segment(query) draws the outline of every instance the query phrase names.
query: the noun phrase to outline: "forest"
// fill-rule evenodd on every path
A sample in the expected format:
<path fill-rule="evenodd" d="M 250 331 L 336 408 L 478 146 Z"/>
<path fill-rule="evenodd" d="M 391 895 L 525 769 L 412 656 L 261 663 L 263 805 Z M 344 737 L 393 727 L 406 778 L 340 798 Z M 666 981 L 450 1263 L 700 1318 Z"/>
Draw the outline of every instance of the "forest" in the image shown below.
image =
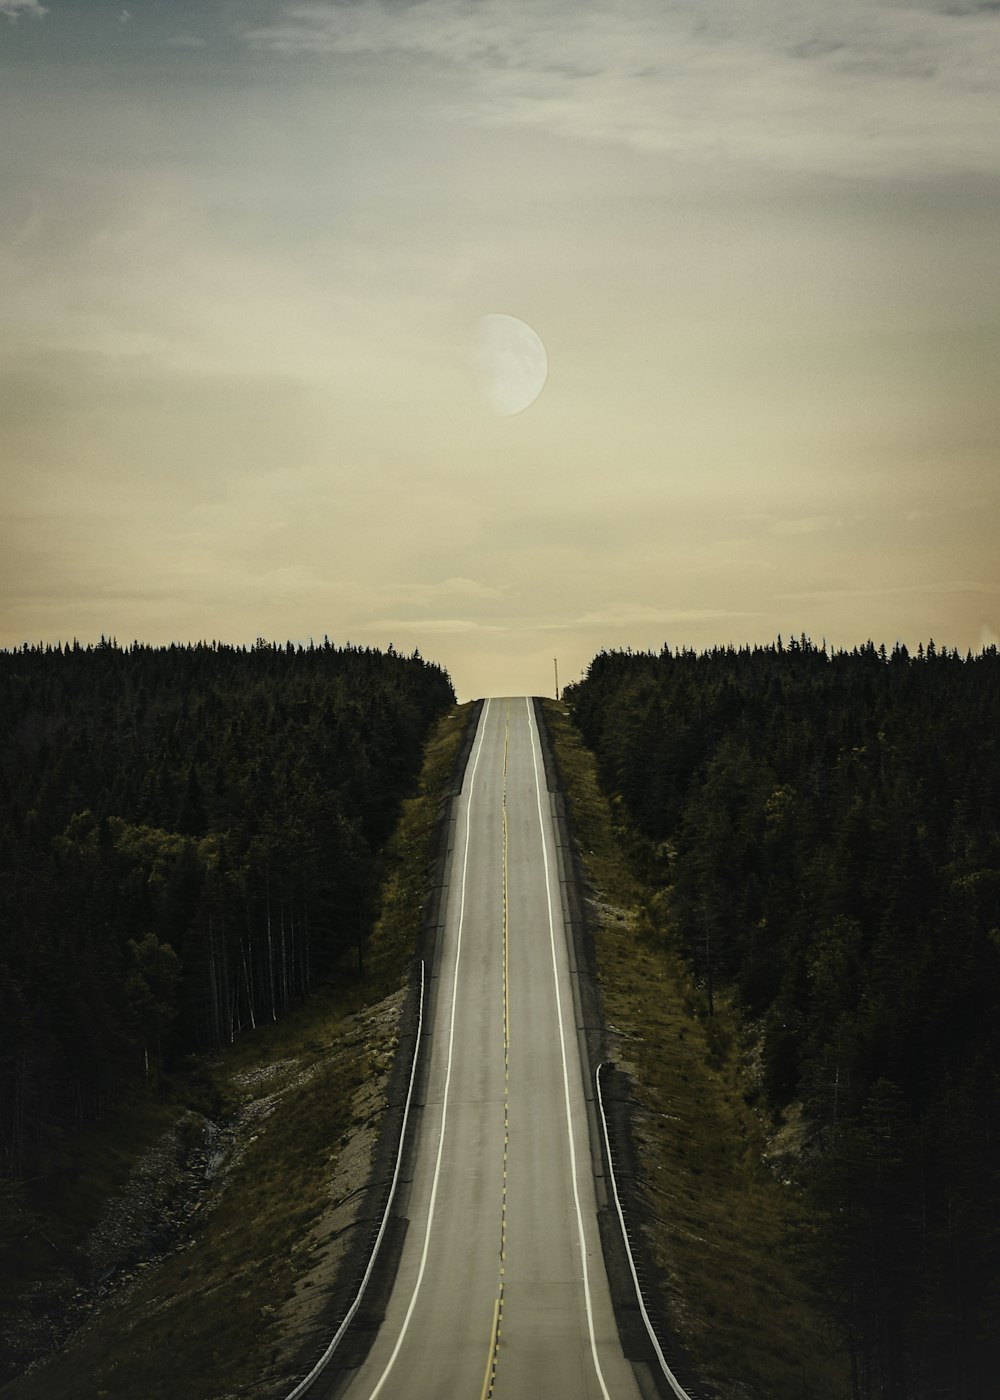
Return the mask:
<path fill-rule="evenodd" d="M 1000 1347 L 1000 661 L 996 647 L 965 657 L 934 645 L 830 651 L 802 638 L 765 647 L 599 654 L 565 698 L 668 917 L 669 936 L 677 938 L 704 991 L 706 1016 L 735 1003 L 758 1074 L 758 1106 L 775 1123 L 802 1114 L 808 1130 L 795 1172 L 815 1205 L 817 1275 L 850 1356 L 854 1400 L 983 1400 L 995 1394 Z"/>
<path fill-rule="evenodd" d="M 413 655 L 323 644 L 120 646 L 103 638 L 98 645 L 41 646 L 0 653 L 0 1174 L 24 1178 L 62 1136 L 100 1113 L 130 1083 L 156 1077 L 164 1065 L 231 1041 L 241 1029 L 276 1019 L 320 983 L 358 966 L 376 898 L 380 850 L 417 775 L 429 727 L 455 700 L 447 672 Z"/>

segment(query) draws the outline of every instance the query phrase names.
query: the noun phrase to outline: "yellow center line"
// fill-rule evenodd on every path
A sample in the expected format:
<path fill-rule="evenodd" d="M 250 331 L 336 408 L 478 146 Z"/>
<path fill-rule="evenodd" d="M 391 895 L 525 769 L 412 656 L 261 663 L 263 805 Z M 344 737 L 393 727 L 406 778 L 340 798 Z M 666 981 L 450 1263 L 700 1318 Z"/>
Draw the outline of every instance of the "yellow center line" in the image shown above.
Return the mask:
<path fill-rule="evenodd" d="M 502 830 L 502 941 L 503 976 L 504 1099 L 504 1130 L 501 1205 L 498 1297 L 495 1302 L 488 1357 L 481 1396 L 481 1400 L 491 1400 L 494 1389 L 502 1325 L 505 1285 L 508 1151 L 509 1147 L 509 1056 L 510 1034 L 509 1009 L 509 884 L 508 857 L 507 782 L 509 738 L 510 704 L 509 699 L 506 706 L 505 721 L 503 767 L 503 790 L 501 814 Z"/>
<path fill-rule="evenodd" d="M 493 1387 L 495 1382 L 497 1346 L 499 1334 L 499 1324 L 500 1302 L 499 1297 L 495 1302 L 493 1316 L 490 1347 L 481 1395 L 481 1400 L 487 1400 L 492 1393 Z"/>

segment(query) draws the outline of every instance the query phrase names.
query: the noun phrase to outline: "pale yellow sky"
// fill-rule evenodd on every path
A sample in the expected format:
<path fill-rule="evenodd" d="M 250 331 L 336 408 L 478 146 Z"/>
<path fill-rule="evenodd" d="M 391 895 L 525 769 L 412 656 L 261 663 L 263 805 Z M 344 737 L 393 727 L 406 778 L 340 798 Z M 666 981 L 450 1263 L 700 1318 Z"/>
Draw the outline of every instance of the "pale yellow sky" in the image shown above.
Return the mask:
<path fill-rule="evenodd" d="M 4 500 L 0 568 L 0 646 L 43 640 L 331 639 L 420 651 L 448 668 L 461 696 L 551 690 L 553 656 L 566 683 L 602 648 L 764 641 L 802 631 L 845 647 L 868 639 L 977 648 L 1000 634 L 1000 395 L 1000 14 L 984 3 L 760 0 L 749 16 L 703 0 L 621 0 L 613 7 L 544 0 L 420 0 L 416 3 L 67 3 L 0 0 L 0 464 Z M 524 319 L 545 341 L 550 373 L 538 401 L 514 417 L 493 413 L 474 378 L 469 341 L 478 318 L 494 312 Z"/>

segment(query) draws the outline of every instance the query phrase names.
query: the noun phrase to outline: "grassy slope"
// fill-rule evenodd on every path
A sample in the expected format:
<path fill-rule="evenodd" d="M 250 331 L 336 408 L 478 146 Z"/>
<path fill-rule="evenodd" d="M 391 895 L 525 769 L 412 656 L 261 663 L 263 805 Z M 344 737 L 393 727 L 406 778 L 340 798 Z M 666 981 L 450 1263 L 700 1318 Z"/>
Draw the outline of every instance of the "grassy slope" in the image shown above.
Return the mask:
<path fill-rule="evenodd" d="M 64 1350 L 2 1389 L 4 1400 L 136 1400 L 281 1395 L 310 1329 L 296 1314 L 319 1258 L 318 1239 L 337 1233 L 331 1214 L 331 1186 L 360 1136 L 373 1133 L 393 1047 L 401 986 L 419 934 L 435 821 L 461 744 L 469 707 L 460 707 L 443 719 L 427 748 L 419 794 L 407 801 L 388 854 L 382 916 L 371 941 L 365 977 L 321 993 L 276 1025 L 260 1028 L 202 1067 L 198 1081 L 178 1081 L 169 1101 L 125 1106 L 65 1149 L 57 1189 L 29 1202 L 35 1220 L 68 1255 L 79 1249 L 107 1199 L 126 1180 L 129 1169 L 182 1112 L 213 1103 L 213 1117 L 242 1119 L 239 1146 L 184 1248 L 142 1271 L 89 1322 Z M 51 1250 L 34 1241 L 18 1266 L 44 1281 Z"/>
<path fill-rule="evenodd" d="M 825 1400 L 850 1393 L 845 1363 L 835 1350 L 807 1279 L 818 1263 L 810 1246 L 809 1222 L 795 1187 L 783 1183 L 761 1163 L 766 1146 L 763 1128 L 745 1102 L 748 1085 L 737 1051 L 738 1026 L 724 1008 L 711 1022 L 671 937 L 660 898 L 636 879 L 597 781 L 594 761 L 561 705 L 547 701 L 545 711 L 574 827 L 596 895 L 596 951 L 605 1009 L 618 1062 L 631 1073 L 639 1105 L 636 1124 L 637 1147 L 653 1224 L 653 1248 L 665 1279 L 672 1324 L 702 1376 L 724 1397 L 752 1395 L 764 1400 Z"/>

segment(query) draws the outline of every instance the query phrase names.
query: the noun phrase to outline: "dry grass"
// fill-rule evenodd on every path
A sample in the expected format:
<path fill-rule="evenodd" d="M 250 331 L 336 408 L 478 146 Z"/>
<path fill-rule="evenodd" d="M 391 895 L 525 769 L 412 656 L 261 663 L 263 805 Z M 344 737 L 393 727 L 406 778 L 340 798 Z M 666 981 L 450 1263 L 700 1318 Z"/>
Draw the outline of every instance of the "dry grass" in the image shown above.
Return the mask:
<path fill-rule="evenodd" d="M 609 806 L 598 786 L 593 759 L 561 705 L 546 701 L 546 716 L 569 804 L 571 818 L 596 895 L 594 906 L 598 971 L 616 1059 L 632 1076 L 639 1104 L 636 1125 L 637 1149 L 652 1217 L 652 1245 L 666 1283 L 671 1324 L 707 1383 L 722 1397 L 756 1396 L 763 1400 L 830 1400 L 850 1393 L 847 1373 L 808 1279 L 818 1266 L 807 1216 L 798 1189 L 781 1181 L 763 1163 L 767 1143 L 764 1128 L 747 1104 L 748 1081 L 740 1060 L 738 1020 L 724 1004 L 711 1020 L 671 936 L 662 896 L 641 884 L 630 867 Z"/>

